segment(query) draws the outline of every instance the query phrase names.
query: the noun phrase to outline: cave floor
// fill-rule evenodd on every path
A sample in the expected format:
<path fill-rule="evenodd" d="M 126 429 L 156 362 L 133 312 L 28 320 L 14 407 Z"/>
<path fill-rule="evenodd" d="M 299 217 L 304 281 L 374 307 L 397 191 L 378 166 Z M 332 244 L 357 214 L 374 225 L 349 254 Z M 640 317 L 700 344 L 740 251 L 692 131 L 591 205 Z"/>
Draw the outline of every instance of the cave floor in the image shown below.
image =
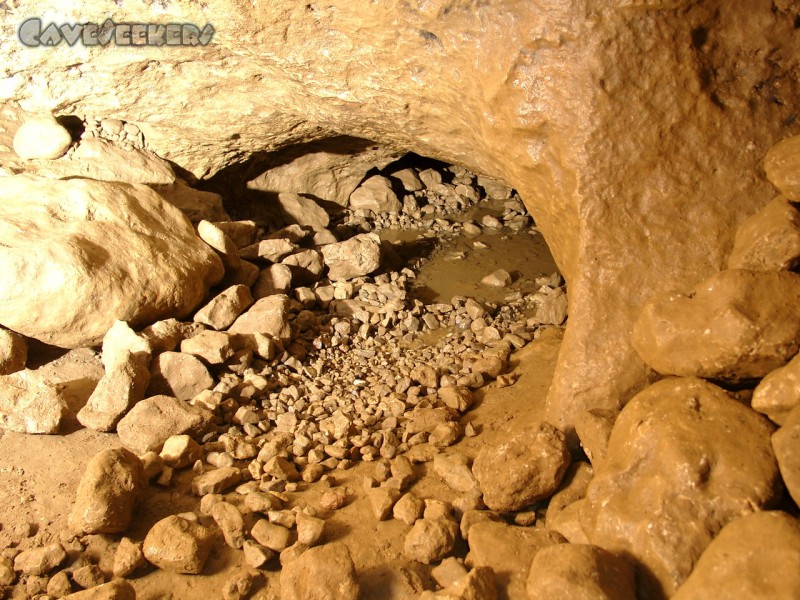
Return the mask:
<path fill-rule="evenodd" d="M 0 496 L 6 500 L 0 506 L 0 546 L 17 545 L 11 540 L 18 539 L 20 549 L 68 539 L 63 538 L 76 487 L 88 461 L 100 450 L 121 446 L 117 435 L 79 429 L 65 435 L 32 436 L 7 431 L 0 436 Z M 376 521 L 361 482 L 375 469 L 374 463 L 360 462 L 351 469 L 332 474 L 337 486 L 346 486 L 354 493 L 346 505 L 335 511 L 319 511 L 319 498 L 329 487 L 323 483 L 311 484 L 301 491 L 290 493 L 289 507 L 313 506 L 327 522 L 320 544 L 340 540 L 348 546 L 355 564 L 364 599 L 389 600 L 411 598 L 434 586 L 428 566 L 403 558 L 403 542 L 409 526 L 398 520 Z M 483 442 L 513 433 L 515 429 L 542 418 L 544 401 L 553 373 L 563 331 L 556 327 L 545 330 L 543 335 L 512 355 L 509 373 L 519 377 L 514 385 L 501 388 L 495 381 L 477 392 L 477 404 L 463 419 L 473 424 L 478 436 L 463 438 L 450 449 L 474 458 Z M 246 568 L 241 551 L 229 549 L 220 537 L 202 575 L 181 575 L 149 567 L 130 579 L 140 600 L 218 597 L 225 581 L 239 569 Z M 133 526 L 125 534 L 139 542 L 156 521 L 171 514 L 197 509 L 199 499 L 190 493 L 191 469 L 177 473 L 170 488 L 152 485 L 137 511 Z M 416 464 L 417 480 L 409 489 L 419 497 L 452 501 L 455 495 L 433 471 L 430 463 Z M 88 535 L 85 553 L 94 559 L 103 571 L 111 573 L 114 550 L 122 535 Z M 268 564 L 265 581 L 250 598 L 257 599 L 279 598 L 279 565 L 275 559 Z M 24 590 L 17 586 L 10 598 L 25 598 Z M 467 547 L 461 542 L 455 556 L 464 556 Z M 78 357 L 75 368 L 82 366 Z"/>

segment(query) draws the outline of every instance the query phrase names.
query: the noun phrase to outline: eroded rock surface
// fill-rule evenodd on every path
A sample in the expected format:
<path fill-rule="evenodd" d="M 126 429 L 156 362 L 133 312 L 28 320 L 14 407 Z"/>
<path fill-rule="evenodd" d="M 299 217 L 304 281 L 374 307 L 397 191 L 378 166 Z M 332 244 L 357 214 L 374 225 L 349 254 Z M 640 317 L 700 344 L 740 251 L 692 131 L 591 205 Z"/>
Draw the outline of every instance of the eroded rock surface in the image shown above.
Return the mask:
<path fill-rule="evenodd" d="M 756 272 L 741 270 L 726 270 L 699 284 L 692 295 L 673 294 L 646 304 L 634 327 L 633 344 L 643 360 L 661 374 L 736 380 L 761 377 L 788 362 L 800 348 L 800 275 L 788 272 Z"/>
<path fill-rule="evenodd" d="M 675 378 L 658 382 L 637 395 L 621 412 L 612 431 L 606 459 L 597 469 L 588 489 L 581 517 L 582 526 L 590 542 L 614 553 L 630 556 L 642 565 L 636 578 L 643 592 L 654 598 L 669 597 L 684 582 L 697 560 L 716 534 L 726 523 L 776 501 L 781 492 L 777 463 L 769 442 L 773 427 L 767 419 L 736 401 L 718 387 L 695 378 Z"/>

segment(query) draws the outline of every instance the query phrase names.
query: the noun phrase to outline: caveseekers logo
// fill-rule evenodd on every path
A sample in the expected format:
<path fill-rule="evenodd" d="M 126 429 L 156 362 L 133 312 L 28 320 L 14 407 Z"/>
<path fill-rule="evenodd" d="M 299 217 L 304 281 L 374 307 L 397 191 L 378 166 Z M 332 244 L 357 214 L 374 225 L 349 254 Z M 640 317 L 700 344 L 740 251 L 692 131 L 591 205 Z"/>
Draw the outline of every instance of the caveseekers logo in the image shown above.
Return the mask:
<path fill-rule="evenodd" d="M 113 43 L 118 46 L 205 46 L 210 43 L 215 32 L 213 25 L 206 24 L 202 29 L 192 24 L 164 24 L 114 23 L 110 18 L 100 25 L 94 23 L 57 25 L 53 23 L 44 26 L 40 18 L 31 18 L 24 21 L 18 29 L 18 36 L 21 43 L 29 47 L 52 47 L 64 42 L 71 47 L 79 42 L 85 46 L 105 46 Z"/>

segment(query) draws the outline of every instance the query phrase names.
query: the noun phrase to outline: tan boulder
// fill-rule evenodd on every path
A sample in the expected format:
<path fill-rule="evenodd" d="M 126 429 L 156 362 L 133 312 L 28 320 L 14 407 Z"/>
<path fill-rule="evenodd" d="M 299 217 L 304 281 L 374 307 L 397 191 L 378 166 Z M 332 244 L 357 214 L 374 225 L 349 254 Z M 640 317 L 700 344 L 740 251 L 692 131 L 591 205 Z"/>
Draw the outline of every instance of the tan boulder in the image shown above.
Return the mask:
<path fill-rule="evenodd" d="M 198 438 L 209 431 L 213 424 L 213 414 L 203 409 L 198 408 L 176 398 L 167 396 L 153 396 L 138 403 L 118 423 L 117 430 L 120 440 L 125 447 L 140 455 L 150 451 L 159 452 L 167 439 L 174 435 L 187 434 Z"/>
<path fill-rule="evenodd" d="M 800 213 L 793 203 L 783 196 L 778 196 L 758 212 L 742 222 L 737 230 L 733 249 L 728 260 L 728 268 L 760 271 L 783 270 L 793 270 L 800 262 Z"/>
<path fill-rule="evenodd" d="M 175 173 L 169 163 L 147 150 L 127 149 L 105 139 L 87 138 L 80 141 L 73 150 L 58 160 L 33 160 L 25 163 L 26 170 L 50 179 L 58 179 L 85 178 L 100 181 L 169 186 L 176 181 Z"/>
<path fill-rule="evenodd" d="M 355 568 L 350 552 L 345 545 L 337 542 L 311 548 L 287 564 L 283 565 L 280 576 L 281 600 L 303 600 L 335 598 L 339 600 L 358 600 L 360 588 Z"/>
<path fill-rule="evenodd" d="M 228 215 L 225 210 L 222 196 L 213 192 L 199 190 L 189 186 L 182 178 L 176 178 L 172 184 L 166 185 L 151 185 L 151 187 L 170 204 L 181 210 L 192 223 L 198 223 L 203 220 L 214 222 L 228 219 Z"/>
<path fill-rule="evenodd" d="M 0 327 L 0 375 L 7 375 L 24 369 L 27 361 L 28 344 L 24 337 L 12 331 Z"/>
<path fill-rule="evenodd" d="M 336 203 L 341 206 L 346 206 L 350 196 L 370 169 L 382 168 L 392 160 L 398 157 L 398 153 L 363 139 L 351 138 L 342 136 L 274 153 L 269 159 L 273 165 L 256 178 L 248 182 L 248 188 L 276 195 L 283 192 L 293 192 Z"/>
<path fill-rule="evenodd" d="M 633 329 L 633 345 L 643 360 L 661 374 L 702 377 L 736 381 L 763 376 L 788 362 L 800 348 L 800 275 L 788 272 L 756 272 L 740 270 L 728 270 L 717 274 L 698 285 L 692 295 L 672 294 L 656 299 L 645 306 Z"/>
<path fill-rule="evenodd" d="M 325 245 L 320 248 L 325 264 L 328 268 L 328 277 L 333 281 L 340 281 L 370 274 L 379 268 L 381 263 L 381 246 L 379 237 L 375 234 L 361 234 L 342 242 Z"/>
<path fill-rule="evenodd" d="M 171 515 L 157 522 L 145 536 L 143 548 L 144 556 L 149 562 L 162 569 L 177 573 L 198 574 L 202 572 L 213 546 L 214 538 L 212 530 L 198 523 L 186 519 L 178 515 Z"/>
<path fill-rule="evenodd" d="M 777 460 L 781 475 L 788 491 L 796 504 L 800 505 L 800 454 L 798 450 L 800 446 L 800 407 L 796 407 L 788 416 L 783 425 L 772 436 L 772 446 Z"/>
<path fill-rule="evenodd" d="M 50 160 L 59 158 L 65 154 L 73 141 L 69 132 L 52 115 L 36 115 L 27 119 L 19 128 L 15 134 L 13 142 L 14 151 L 21 159 L 45 159 Z"/>
<path fill-rule="evenodd" d="M 291 337 L 291 331 L 288 321 L 289 299 L 285 294 L 275 294 L 259 299 L 249 309 L 237 318 L 227 331 L 233 334 L 264 334 L 287 342 Z"/>
<path fill-rule="evenodd" d="M 116 319 L 127 321 L 134 327 L 163 318 L 188 314 L 202 299 L 209 287 L 222 277 L 222 267 L 218 258 L 195 234 L 186 218 L 146 186 L 78 179 L 55 181 L 18 176 L 0 178 L 0 192 L 5 200 L 0 207 L 1 240 L 0 270 L 5 274 L 0 289 L 0 322 L 15 331 L 56 346 L 75 347 L 97 344 Z"/>
<path fill-rule="evenodd" d="M 792 410 L 800 404 L 800 355 L 797 355 L 783 367 L 776 369 L 763 378 L 753 392 L 751 403 L 753 409 L 764 414 L 777 424 L 783 424 Z"/>
<path fill-rule="evenodd" d="M 350 195 L 349 202 L 349 207 L 353 210 L 363 209 L 371 211 L 376 214 L 391 212 L 398 213 L 402 208 L 402 204 L 393 190 L 391 181 L 387 178 L 381 175 L 373 175 L 361 183 L 357 189 Z"/>
<path fill-rule="evenodd" d="M 472 525 L 468 531 L 469 554 L 466 562 L 469 567 L 490 567 L 495 573 L 499 588 L 505 590 L 507 598 L 524 598 L 525 588 L 532 559 L 540 550 L 565 541 L 560 534 L 538 528 L 519 527 L 500 522 L 486 520 Z"/>
<path fill-rule="evenodd" d="M 175 397 L 181 400 L 188 401 L 204 390 L 209 389 L 214 386 L 214 381 L 207 368 L 195 355 L 182 352 L 163 352 L 153 360 L 150 369 L 150 382 L 147 390 L 150 395 L 166 395 Z M 187 341 L 183 341 L 182 347 Z"/>
<path fill-rule="evenodd" d="M 590 542 L 616 554 L 628 556 L 638 564 L 637 583 L 647 597 L 660 598 L 672 595 L 688 576 L 697 560 L 716 534 L 727 522 L 776 502 L 782 492 L 778 467 L 769 441 L 773 428 L 767 419 L 731 398 L 725 391 L 707 382 L 694 378 L 661 380 L 633 398 L 621 412 L 613 428 L 605 461 L 600 464 L 588 488 L 581 516 L 583 529 Z"/>
<path fill-rule="evenodd" d="M 791 200 L 800 201 L 800 136 L 796 135 L 785 139 L 773 146 L 767 154 L 764 163 L 764 167 L 768 180 Z"/>
<path fill-rule="evenodd" d="M 693 572 L 673 596 L 671 600 L 704 600 L 712 598 L 720 600 L 794 600 L 800 596 L 800 520 L 785 513 L 768 511 L 755 513 L 735 520 L 725 527 L 708 547 L 698 561 Z"/>
<path fill-rule="evenodd" d="M 485 445 L 475 459 L 472 470 L 480 486 L 484 501 L 490 509 L 505 512 L 519 510 L 555 493 L 570 464 L 571 459 L 563 433 L 548 423 L 541 423 L 523 430 L 512 438 Z"/>
<path fill-rule="evenodd" d="M 619 557 L 598 547 L 581 544 L 558 544 L 540 550 L 535 556 L 531 565 L 527 582 L 527 600 L 549 600 L 558 598 L 578 600 L 636 600 L 634 572 L 631 566 Z"/>

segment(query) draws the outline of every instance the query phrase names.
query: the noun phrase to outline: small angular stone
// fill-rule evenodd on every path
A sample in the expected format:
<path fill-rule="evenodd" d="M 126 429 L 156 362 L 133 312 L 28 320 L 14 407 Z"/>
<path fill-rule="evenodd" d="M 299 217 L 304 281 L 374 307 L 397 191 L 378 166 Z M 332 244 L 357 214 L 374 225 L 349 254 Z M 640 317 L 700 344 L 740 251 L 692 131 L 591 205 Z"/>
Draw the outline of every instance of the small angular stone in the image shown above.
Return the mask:
<path fill-rule="evenodd" d="M 54 543 L 49 545 L 20 552 L 14 559 L 14 570 L 24 575 L 34 575 L 36 576 L 45 575 L 59 566 L 67 559 L 67 553 L 62 545 L 58 543 Z"/>
<path fill-rule="evenodd" d="M 239 483 L 242 479 L 243 475 L 241 469 L 234 467 L 222 467 L 199 475 L 192 480 L 192 490 L 195 495 L 200 496 L 225 492 Z"/>
<path fill-rule="evenodd" d="M 244 522 L 241 514 L 235 506 L 227 502 L 222 501 L 215 504 L 211 509 L 210 514 L 222 532 L 226 542 L 231 548 L 238 549 L 242 548 L 245 540 L 244 527 Z"/>
<path fill-rule="evenodd" d="M 410 560 L 414 560 L 427 564 L 438 561 L 446 557 L 453 549 L 457 537 L 458 527 L 452 520 L 442 517 L 432 519 L 424 518 L 417 521 L 407 535 L 404 544 L 404 556 Z"/>
<path fill-rule="evenodd" d="M 114 555 L 113 570 L 114 577 L 123 578 L 127 577 L 147 563 L 143 553 L 142 544 L 133 541 L 129 538 L 123 537 L 120 542 Z"/>
<path fill-rule="evenodd" d="M 376 518 L 380 521 L 386 520 L 391 512 L 394 505 L 401 496 L 401 491 L 394 489 L 381 487 L 370 489 L 367 495 L 368 499 Z"/>
<path fill-rule="evenodd" d="M 277 552 L 281 552 L 290 545 L 291 531 L 285 527 L 272 523 L 264 519 L 260 519 L 253 527 L 251 531 L 252 537 L 260 544 L 265 547 Z"/>
<path fill-rule="evenodd" d="M 73 506 L 69 516 L 70 527 L 85 533 L 118 533 L 127 529 L 132 520 L 134 510 L 146 486 L 143 466 L 139 458 L 131 452 L 123 448 L 101 451 L 91 459 L 80 481 Z"/>

